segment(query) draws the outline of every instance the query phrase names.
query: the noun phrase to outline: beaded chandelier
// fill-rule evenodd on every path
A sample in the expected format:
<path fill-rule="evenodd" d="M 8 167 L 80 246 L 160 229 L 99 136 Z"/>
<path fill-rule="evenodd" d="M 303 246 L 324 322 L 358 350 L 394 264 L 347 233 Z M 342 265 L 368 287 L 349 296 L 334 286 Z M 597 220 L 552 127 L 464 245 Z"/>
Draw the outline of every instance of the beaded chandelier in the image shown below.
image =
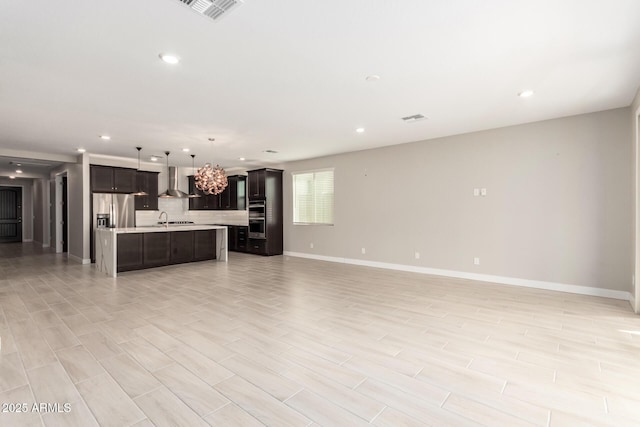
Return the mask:
<path fill-rule="evenodd" d="M 217 164 L 214 169 L 210 163 L 206 163 L 203 167 L 198 169 L 194 176 L 195 184 L 196 188 L 206 194 L 215 195 L 222 193 L 227 186 L 228 182 L 224 169 L 223 169 Z M 211 142 L 216 140 L 213 138 L 207 138 Z"/>
<path fill-rule="evenodd" d="M 224 170 L 217 164 L 214 169 L 209 162 L 202 167 L 198 169 L 194 176 L 196 187 L 204 193 L 207 194 L 217 195 L 223 192 L 228 185 L 228 181 Z"/>

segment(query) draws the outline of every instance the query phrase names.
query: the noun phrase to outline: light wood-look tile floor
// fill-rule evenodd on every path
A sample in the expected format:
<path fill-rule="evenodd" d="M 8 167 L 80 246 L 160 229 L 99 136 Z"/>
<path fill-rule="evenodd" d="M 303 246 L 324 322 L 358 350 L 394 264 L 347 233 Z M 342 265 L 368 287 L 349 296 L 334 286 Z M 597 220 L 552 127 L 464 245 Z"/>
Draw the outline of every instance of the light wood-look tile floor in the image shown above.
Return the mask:
<path fill-rule="evenodd" d="M 122 274 L 117 280 L 100 275 L 93 267 L 66 262 L 65 257 L 38 249 L 32 244 L 0 244 L 0 400 L 6 412 L 0 413 L 1 426 L 296 426 L 424 426 L 640 426 L 640 317 L 633 315 L 628 302 L 285 257 L 264 257 L 231 253 L 229 263 L 205 262 Z M 34 403 L 60 404 L 46 408 L 32 412 Z M 27 412 L 14 412 L 19 403 L 26 403 Z"/>

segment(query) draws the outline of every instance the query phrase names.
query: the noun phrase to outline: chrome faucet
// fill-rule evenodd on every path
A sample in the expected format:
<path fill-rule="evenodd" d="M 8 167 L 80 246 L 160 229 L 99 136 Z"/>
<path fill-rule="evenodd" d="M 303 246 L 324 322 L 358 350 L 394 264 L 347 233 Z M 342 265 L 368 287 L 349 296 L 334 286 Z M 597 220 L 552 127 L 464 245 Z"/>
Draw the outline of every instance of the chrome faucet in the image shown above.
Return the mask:
<path fill-rule="evenodd" d="M 168 216 L 167 212 L 163 211 L 162 211 L 159 216 L 160 221 L 162 218 L 163 213 L 165 216 L 164 226 L 167 228 L 168 228 Z"/>

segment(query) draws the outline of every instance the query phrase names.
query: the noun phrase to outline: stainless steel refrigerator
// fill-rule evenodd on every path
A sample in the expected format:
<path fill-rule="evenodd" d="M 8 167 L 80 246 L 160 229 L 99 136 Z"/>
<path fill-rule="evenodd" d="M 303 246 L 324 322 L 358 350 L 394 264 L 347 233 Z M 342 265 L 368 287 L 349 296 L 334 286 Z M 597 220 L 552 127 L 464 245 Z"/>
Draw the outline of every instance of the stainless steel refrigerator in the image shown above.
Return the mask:
<path fill-rule="evenodd" d="M 109 214 L 109 227 L 118 228 L 135 227 L 135 196 L 127 194 L 93 193 L 92 230 L 94 230 L 98 227 L 97 220 L 98 214 Z"/>

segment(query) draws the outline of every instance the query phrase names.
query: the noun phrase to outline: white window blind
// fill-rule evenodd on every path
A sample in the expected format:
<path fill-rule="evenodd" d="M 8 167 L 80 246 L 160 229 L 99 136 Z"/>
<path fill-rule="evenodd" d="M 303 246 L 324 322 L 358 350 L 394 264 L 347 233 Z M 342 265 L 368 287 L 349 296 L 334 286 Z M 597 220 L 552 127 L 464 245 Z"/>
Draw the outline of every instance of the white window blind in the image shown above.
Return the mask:
<path fill-rule="evenodd" d="M 293 180 L 293 220 L 294 224 L 314 224 L 333 225 L 334 199 L 334 172 L 331 168 L 330 170 L 323 170 L 295 173 L 292 174 Z"/>

